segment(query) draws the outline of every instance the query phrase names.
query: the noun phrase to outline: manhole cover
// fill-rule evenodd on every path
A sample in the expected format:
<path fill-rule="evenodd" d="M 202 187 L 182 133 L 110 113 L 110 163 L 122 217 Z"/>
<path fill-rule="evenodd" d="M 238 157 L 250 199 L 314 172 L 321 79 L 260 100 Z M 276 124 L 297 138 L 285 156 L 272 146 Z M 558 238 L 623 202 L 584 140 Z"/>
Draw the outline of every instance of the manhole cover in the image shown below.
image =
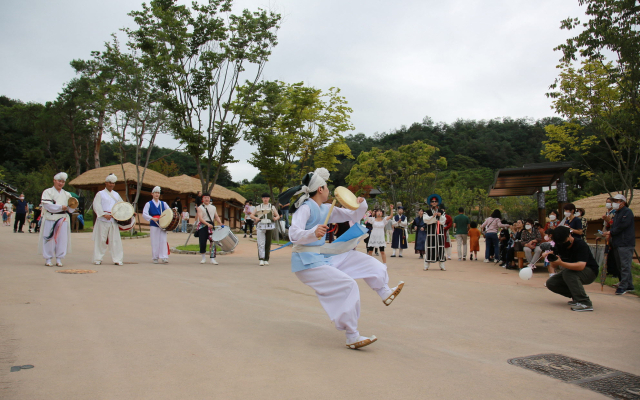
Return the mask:
<path fill-rule="evenodd" d="M 59 273 L 70 274 L 86 274 L 98 272 L 94 270 L 78 269 L 67 269 L 65 270 L 57 270 L 55 271 Z"/>
<path fill-rule="evenodd" d="M 616 399 L 634 400 L 640 400 L 640 377 L 596 364 L 557 354 L 542 354 L 538 355 L 518 358 L 507 360 L 510 364 L 515 365 L 570 383 L 586 388 Z"/>

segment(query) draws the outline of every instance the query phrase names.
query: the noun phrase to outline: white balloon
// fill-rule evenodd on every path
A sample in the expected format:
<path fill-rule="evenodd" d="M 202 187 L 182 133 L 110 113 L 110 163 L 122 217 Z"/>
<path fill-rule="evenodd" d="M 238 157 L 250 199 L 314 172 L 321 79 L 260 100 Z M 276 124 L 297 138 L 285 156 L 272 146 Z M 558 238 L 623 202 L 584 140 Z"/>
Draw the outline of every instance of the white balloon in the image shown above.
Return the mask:
<path fill-rule="evenodd" d="M 522 280 L 528 280 L 532 278 L 533 272 L 531 268 L 529 267 L 525 267 L 520 270 L 519 275 Z"/>

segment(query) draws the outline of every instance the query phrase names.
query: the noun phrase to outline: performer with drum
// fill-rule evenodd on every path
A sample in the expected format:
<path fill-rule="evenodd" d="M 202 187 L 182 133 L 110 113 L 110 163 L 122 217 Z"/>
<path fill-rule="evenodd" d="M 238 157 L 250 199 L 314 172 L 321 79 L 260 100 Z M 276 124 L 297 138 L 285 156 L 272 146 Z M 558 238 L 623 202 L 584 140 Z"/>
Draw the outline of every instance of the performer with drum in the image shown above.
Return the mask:
<path fill-rule="evenodd" d="M 169 249 L 167 241 L 167 231 L 161 228 L 159 223 L 162 214 L 167 210 L 171 211 L 171 210 L 166 202 L 159 200 L 161 192 L 161 188 L 159 186 L 155 186 L 152 191 L 153 199 L 146 203 L 143 210 L 143 218 L 150 222 L 150 236 L 152 248 L 152 255 L 153 263 L 157 264 L 161 259 L 163 263 L 168 263 Z"/>
<path fill-rule="evenodd" d="M 259 266 L 269 265 L 269 261 L 271 248 L 271 230 L 275 229 L 275 223 L 280 217 L 278 214 L 276 207 L 270 204 L 271 196 L 265 193 L 261 195 L 263 203 L 256 206 L 255 205 L 253 213 L 249 216 L 256 222 L 257 238 L 257 242 L 259 261 Z"/>
<path fill-rule="evenodd" d="M 199 226 L 196 236 L 199 238 L 200 252 L 202 258 L 200 263 L 203 264 L 206 262 L 206 250 L 207 242 L 210 242 L 210 262 L 215 265 L 219 265 L 216 259 L 216 246 L 212 238 L 214 227 L 213 219 L 215 219 L 221 227 L 224 227 L 216 209 L 215 205 L 211 204 L 211 199 L 209 194 L 204 194 L 201 198 L 203 203 L 197 207 L 197 215 Z"/>
<path fill-rule="evenodd" d="M 67 254 L 71 253 L 70 230 L 70 219 L 69 214 L 73 212 L 78 205 L 78 201 L 67 192 L 63 188 L 68 177 L 67 173 L 61 172 L 54 176 L 53 181 L 53 187 L 47 189 L 42 193 L 41 202 L 43 207 L 42 218 L 44 220 L 40 231 L 38 252 L 44 256 L 46 266 L 51 267 L 53 258 L 56 258 L 56 266 L 63 267 L 62 261 Z"/>
<path fill-rule="evenodd" d="M 279 198 L 280 203 L 287 204 L 297 193 L 302 195 L 292 205 L 290 210 L 293 215 L 289 235 L 293 245 L 291 262 L 293 271 L 299 280 L 314 289 L 322 306 L 338 330 L 346 331 L 346 345 L 350 350 L 366 346 L 378 340 L 375 336 L 368 337 L 360 336 L 357 325 L 360 312 L 360 300 L 359 289 L 355 279 L 363 279 L 381 298 L 385 305 L 390 305 L 403 288 L 404 283 L 400 282 L 396 288 L 389 288 L 387 270 L 386 266 L 374 258 L 355 250 L 358 241 L 367 230 L 359 224 L 368 207 L 364 198 L 357 198 L 345 188 L 339 193 L 337 188 L 335 192 L 344 208 L 334 208 L 325 203 L 330 195 L 326 182 L 329 178 L 329 172 L 324 168 L 320 168 L 304 176 L 302 184 L 286 191 Z M 355 224 L 339 238 L 345 241 L 326 244 L 325 237 L 329 223 L 338 223 L 351 220 Z M 352 230 L 359 232 L 352 234 Z"/>
<path fill-rule="evenodd" d="M 117 179 L 116 175 L 110 173 L 105 179 L 105 189 L 96 193 L 93 203 L 93 208 L 96 220 L 93 230 L 94 250 L 93 259 L 94 265 L 100 265 L 107 250 L 109 248 L 112 260 L 115 265 L 123 265 L 123 249 L 120 234 L 119 224 L 112 214 L 112 210 L 116 203 L 123 202 L 122 198 L 114 189 Z"/>

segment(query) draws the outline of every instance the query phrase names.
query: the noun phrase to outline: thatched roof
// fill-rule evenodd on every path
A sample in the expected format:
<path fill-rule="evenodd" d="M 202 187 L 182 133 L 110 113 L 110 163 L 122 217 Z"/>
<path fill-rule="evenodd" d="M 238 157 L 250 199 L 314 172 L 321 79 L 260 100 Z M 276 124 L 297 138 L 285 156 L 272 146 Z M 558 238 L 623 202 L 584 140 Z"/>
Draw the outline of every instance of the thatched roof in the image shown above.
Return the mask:
<path fill-rule="evenodd" d="M 171 177 L 167 180 L 182 193 L 198 194 L 196 193 L 202 190 L 202 185 L 199 179 L 186 175 L 179 175 L 181 176 Z M 230 201 L 234 200 L 243 205 L 246 199 L 239 194 L 220 185 L 216 184 L 210 194 L 212 198 Z"/>
<path fill-rule="evenodd" d="M 126 174 L 127 182 L 137 183 L 137 173 L 135 165 L 127 162 L 122 165 L 118 164 L 97 168 L 87 171 L 74 179 L 69 184 L 72 186 L 85 189 L 91 186 L 100 185 L 104 184 L 106 177 L 112 173 L 116 175 L 118 179 L 116 183 L 124 183 L 124 178 L 122 168 L 124 168 Z M 181 192 L 172 183 L 168 181 L 168 177 L 160 173 L 147 168 L 144 175 L 143 181 L 143 185 L 150 187 L 160 186 L 163 191 L 176 192 Z"/>
<path fill-rule="evenodd" d="M 585 218 L 589 221 L 597 220 L 602 218 L 606 211 L 605 203 L 610 194 L 605 193 L 602 194 L 579 200 L 572 203 L 578 208 L 584 208 L 585 212 Z M 637 199 L 640 199 L 640 190 L 634 190 L 634 200 L 630 207 L 636 217 L 640 217 L 640 204 Z M 612 196 L 616 196 L 617 192 L 612 192 Z"/>

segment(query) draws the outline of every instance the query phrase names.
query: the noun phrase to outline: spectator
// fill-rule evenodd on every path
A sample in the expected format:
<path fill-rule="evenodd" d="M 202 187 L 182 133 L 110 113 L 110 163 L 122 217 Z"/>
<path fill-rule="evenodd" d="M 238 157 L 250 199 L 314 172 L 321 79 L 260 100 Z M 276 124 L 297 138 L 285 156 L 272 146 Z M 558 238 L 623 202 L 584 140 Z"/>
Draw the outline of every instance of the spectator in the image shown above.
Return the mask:
<path fill-rule="evenodd" d="M 492 247 L 494 256 L 494 262 L 498 263 L 500 258 L 499 247 L 498 230 L 499 228 L 508 227 L 509 225 L 502 224 L 501 219 L 501 214 L 500 210 L 496 209 L 491 215 L 491 217 L 487 218 L 482 225 L 482 228 L 485 233 L 486 243 L 485 258 L 484 262 L 489 262 L 490 250 L 488 250 Z"/>
<path fill-rule="evenodd" d="M 201 205 L 203 201 L 202 200 L 202 192 L 200 191 L 198 191 L 196 196 L 195 199 L 196 204 L 196 208 L 200 206 Z"/>
<path fill-rule="evenodd" d="M 2 214 L 3 225 L 6 225 L 6 219 L 7 219 L 4 208 L 5 203 L 4 202 L 0 200 L 0 214 Z"/>
<path fill-rule="evenodd" d="M 500 266 L 503 267 L 505 266 L 507 258 L 507 252 L 509 247 L 510 237 L 510 233 L 508 228 L 501 228 L 499 235 L 500 258 L 501 262 Z M 502 220 L 502 224 L 508 224 L 507 220 Z"/>
<path fill-rule="evenodd" d="M 458 214 L 453 220 L 453 227 L 456 240 L 457 244 L 457 248 L 458 260 L 466 261 L 467 251 L 467 243 L 468 233 L 470 222 L 469 218 L 464 214 L 464 208 L 460 207 L 458 210 Z"/>
<path fill-rule="evenodd" d="M 555 246 L 555 242 L 553 240 L 552 235 L 554 231 L 553 229 L 547 229 L 545 232 L 544 240 L 549 243 L 552 247 Z M 556 271 L 555 267 L 552 267 L 548 259 L 548 256 L 545 256 L 544 264 L 546 268 L 547 268 L 549 273 L 549 277 L 555 276 L 556 272 Z"/>
<path fill-rule="evenodd" d="M 570 228 L 570 232 L 574 238 L 581 238 L 583 233 L 582 228 L 582 223 L 580 218 L 576 218 L 575 213 L 576 209 L 574 204 L 569 203 L 564 206 L 564 218 L 560 225 L 566 226 Z"/>
<path fill-rule="evenodd" d="M 385 234 L 384 230 L 386 224 L 392 217 L 391 215 L 386 217 L 384 216 L 384 212 L 382 209 L 378 209 L 372 217 L 367 218 L 367 220 L 372 226 L 372 230 L 371 235 L 367 244 L 367 254 L 372 256 L 373 248 L 378 247 L 380 252 L 383 264 L 386 264 L 385 245 L 386 247 Z"/>
<path fill-rule="evenodd" d="M 255 207 L 252 206 L 252 201 L 248 200 L 245 203 L 243 211 L 245 215 L 244 236 L 245 239 L 247 236 L 247 231 L 250 237 L 251 239 L 252 237 L 252 233 L 253 229 L 254 221 L 250 216 L 255 211 Z"/>
<path fill-rule="evenodd" d="M 534 223 L 532 219 L 527 219 L 525 223 L 524 230 L 521 235 L 521 241 L 524 248 L 525 256 L 529 265 L 538 261 L 542 252 L 539 245 L 541 241 L 542 237 L 539 231 L 533 227 Z"/>
<path fill-rule="evenodd" d="M 183 208 L 182 217 L 181 227 L 181 231 L 182 233 L 186 233 L 187 231 L 187 227 L 190 217 L 190 215 L 186 208 Z"/>
<path fill-rule="evenodd" d="M 24 194 L 20 194 L 19 199 L 16 204 L 16 208 L 14 224 L 14 233 L 18 232 L 19 233 L 24 233 L 23 228 L 28 210 L 28 204 L 25 200 Z"/>
<path fill-rule="evenodd" d="M 364 240 L 366 247 L 368 247 L 368 242 L 373 228 L 372 224 L 368 221 L 369 215 L 366 215 L 364 219 L 365 223 L 365 227 L 366 227 L 368 231 L 368 235 Z M 379 256 L 378 248 L 377 247 L 373 250 L 375 250 L 375 256 Z M 376 215 L 376 213 L 377 209 L 375 207 L 372 211 L 371 215 Z"/>
<path fill-rule="evenodd" d="M 572 234 L 571 229 L 566 226 L 560 226 L 553 231 L 551 236 L 556 245 L 551 252 L 544 252 L 553 268 L 563 267 L 563 270 L 548 279 L 546 285 L 549 290 L 571 299 L 568 303 L 573 311 L 583 312 L 593 310 L 592 302 L 584 290 L 584 285 L 592 283 L 598 274 L 599 267 L 586 243 Z"/>
<path fill-rule="evenodd" d="M 469 225 L 468 233 L 469 243 L 470 241 L 469 252 L 470 260 L 474 260 L 474 255 L 476 262 L 478 259 L 478 251 L 480 251 L 480 247 L 479 242 L 481 234 L 479 229 L 477 229 L 477 223 L 473 220 Z"/>
<path fill-rule="evenodd" d="M 575 213 L 575 217 L 580 219 L 582 227 L 582 237 L 581 237 L 586 243 L 587 229 L 588 220 L 585 218 L 586 212 L 584 208 L 577 208 Z"/>
<path fill-rule="evenodd" d="M 33 217 L 32 216 L 31 224 L 29 228 L 29 232 L 31 233 L 32 231 L 36 233 L 40 232 L 39 231 L 40 223 L 41 211 L 41 207 L 39 206 L 34 208 Z"/>
<path fill-rule="evenodd" d="M 10 199 L 7 199 L 7 200 L 4 206 L 4 210 L 5 216 L 3 216 L 3 222 L 4 220 L 6 226 L 10 226 L 11 224 L 11 215 L 13 212 L 13 206 Z"/>
<path fill-rule="evenodd" d="M 426 237 L 426 233 L 425 229 L 426 225 L 423 219 L 424 211 L 421 207 L 418 212 L 418 216 L 413 220 L 412 227 L 415 231 L 415 254 L 419 254 L 419 259 L 423 259 L 425 252 Z"/>
<path fill-rule="evenodd" d="M 603 235 L 610 230 L 611 226 L 611 221 L 616 211 L 613 208 L 613 197 L 608 197 L 605 204 L 606 210 L 605 215 L 602 217 L 603 221 L 603 227 L 602 231 L 605 244 L 605 250 L 607 265 L 607 275 L 610 275 L 620 280 L 620 270 L 616 261 L 616 259 L 611 250 L 611 246 L 610 244 L 611 238 Z M 612 285 L 617 288 L 618 284 Z"/>
<path fill-rule="evenodd" d="M 509 247 L 507 251 L 507 262 L 503 266 L 504 268 L 509 269 L 516 269 L 515 260 L 515 252 L 523 251 L 523 247 L 521 241 L 522 231 L 524 227 L 524 224 L 522 220 L 517 220 L 512 226 L 510 238 L 510 242 Z"/>
<path fill-rule="evenodd" d="M 553 210 L 548 213 L 549 223 L 548 221 L 544 227 L 544 228 L 545 233 L 548 229 L 554 229 L 558 226 L 559 226 L 560 222 L 558 211 Z"/>
<path fill-rule="evenodd" d="M 635 225 L 633 212 L 628 208 L 625 195 L 618 194 L 613 197 L 613 202 L 612 207 L 616 211 L 613 217 L 609 219 L 611 226 L 610 230 L 604 234 L 611 239 L 610 244 L 617 264 L 620 270 L 620 280 L 619 285 L 616 291 L 616 295 L 621 295 L 627 292 L 634 291 L 632 271 L 631 272 L 633 255 L 635 247 Z"/>

